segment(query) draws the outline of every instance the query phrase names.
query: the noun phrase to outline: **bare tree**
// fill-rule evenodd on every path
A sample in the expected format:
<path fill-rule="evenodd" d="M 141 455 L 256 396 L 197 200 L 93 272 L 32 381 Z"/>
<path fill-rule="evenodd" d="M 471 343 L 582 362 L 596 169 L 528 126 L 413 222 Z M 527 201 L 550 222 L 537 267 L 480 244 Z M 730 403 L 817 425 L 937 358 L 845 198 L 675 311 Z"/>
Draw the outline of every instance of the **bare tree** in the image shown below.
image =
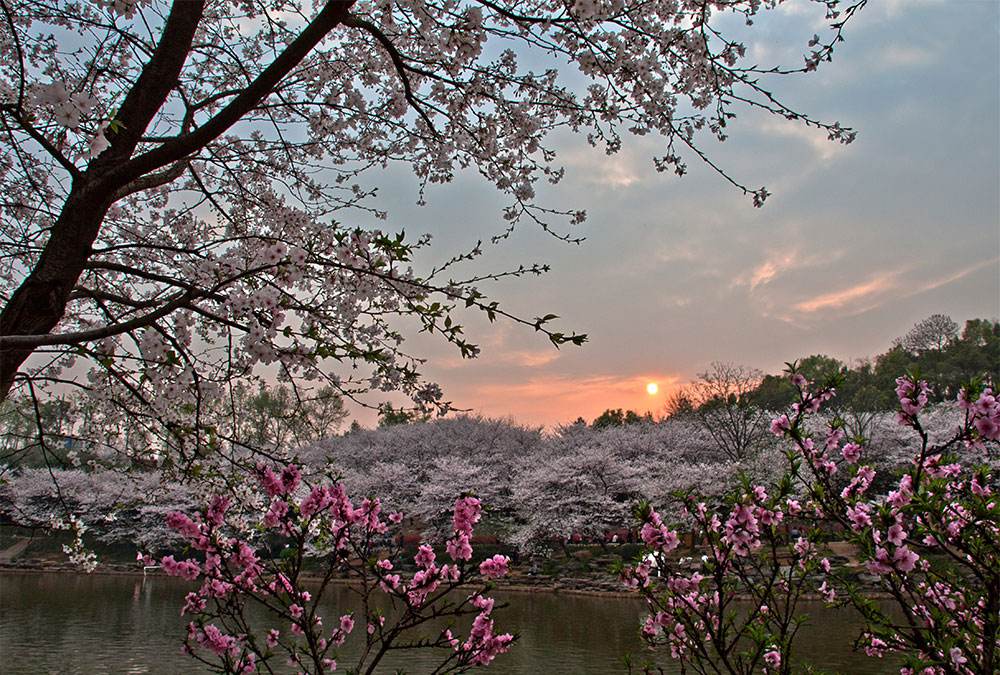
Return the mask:
<path fill-rule="evenodd" d="M 958 337 L 959 327 L 949 316 L 942 314 L 934 314 L 915 324 L 907 334 L 895 341 L 896 345 L 911 353 L 919 353 L 931 350 L 941 351 L 950 344 Z"/>
<path fill-rule="evenodd" d="M 699 378 L 689 386 L 689 394 L 696 406 L 695 413 L 718 447 L 730 459 L 736 461 L 746 458 L 762 445 L 767 436 L 768 414 L 754 401 L 754 395 L 764 376 L 760 370 L 734 364 L 715 361 L 711 363 L 707 371 L 699 374 Z"/>

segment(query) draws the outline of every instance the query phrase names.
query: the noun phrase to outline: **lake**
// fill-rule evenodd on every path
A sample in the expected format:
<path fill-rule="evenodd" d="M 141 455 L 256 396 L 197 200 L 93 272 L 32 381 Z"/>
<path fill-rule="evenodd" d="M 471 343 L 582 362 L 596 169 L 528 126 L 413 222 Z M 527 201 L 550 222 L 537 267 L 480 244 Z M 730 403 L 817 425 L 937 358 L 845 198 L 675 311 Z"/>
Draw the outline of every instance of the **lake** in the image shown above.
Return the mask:
<path fill-rule="evenodd" d="M 129 673 L 168 674 L 205 672 L 198 663 L 179 652 L 186 622 L 178 615 L 183 597 L 191 586 L 181 580 L 159 576 L 142 577 L 61 573 L 32 573 L 0 572 L 0 672 L 6 675 L 57 673 Z M 499 628 L 522 636 L 511 652 L 500 657 L 486 672 L 497 674 L 603 674 L 627 672 L 621 658 L 626 654 L 646 655 L 637 629 L 645 611 L 638 599 L 543 593 L 508 593 L 494 595 L 511 606 L 494 613 Z M 828 610 L 819 603 L 802 603 L 802 611 L 815 618 L 801 633 L 797 645 L 797 657 L 827 672 L 863 675 L 898 672 L 890 663 L 855 654 L 850 647 L 861 626 L 848 610 Z M 333 587 L 325 603 L 327 623 L 354 606 L 354 597 L 346 587 Z M 379 672 L 391 673 L 396 666 L 413 673 L 427 672 L 434 659 L 426 650 L 393 661 Z M 667 672 L 680 672 L 665 656 L 660 660 Z M 349 663 L 350 641 L 341 650 L 341 663 Z"/>

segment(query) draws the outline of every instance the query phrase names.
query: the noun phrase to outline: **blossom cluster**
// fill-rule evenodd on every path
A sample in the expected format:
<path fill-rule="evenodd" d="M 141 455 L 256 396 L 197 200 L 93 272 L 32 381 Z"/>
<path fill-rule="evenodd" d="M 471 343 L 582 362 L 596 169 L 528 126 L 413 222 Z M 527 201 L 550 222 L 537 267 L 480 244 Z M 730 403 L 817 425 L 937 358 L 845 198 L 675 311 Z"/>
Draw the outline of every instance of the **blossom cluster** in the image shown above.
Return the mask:
<path fill-rule="evenodd" d="M 763 485 L 747 485 L 745 490 L 728 495 L 718 508 L 690 493 L 683 497 L 683 508 L 696 540 L 706 552 L 699 561 L 667 555 L 679 546 L 675 532 L 667 527 L 659 513 L 646 503 L 636 509 L 641 522 L 640 532 L 647 552 L 641 562 L 623 567 L 622 580 L 627 586 L 638 589 L 650 609 L 640 632 L 652 647 L 666 646 L 672 658 L 688 663 L 729 661 L 732 672 L 749 673 L 762 664 L 768 672 L 786 672 L 791 646 L 789 627 L 793 623 L 795 599 L 807 591 L 828 593 L 825 576 L 830 570 L 829 561 L 819 556 L 817 546 L 807 536 L 789 537 L 784 513 L 798 514 L 802 507 L 783 490 L 771 495 Z M 757 608 L 740 618 L 732 617 L 732 604 L 739 599 L 748 600 Z"/>

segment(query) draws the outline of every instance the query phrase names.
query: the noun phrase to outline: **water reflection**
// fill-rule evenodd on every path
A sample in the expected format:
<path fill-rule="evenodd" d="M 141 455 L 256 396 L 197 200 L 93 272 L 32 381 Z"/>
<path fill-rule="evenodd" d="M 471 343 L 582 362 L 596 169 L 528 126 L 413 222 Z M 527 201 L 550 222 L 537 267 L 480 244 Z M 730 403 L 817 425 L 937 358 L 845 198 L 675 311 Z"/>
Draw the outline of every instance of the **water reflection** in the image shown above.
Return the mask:
<path fill-rule="evenodd" d="M 46 673 L 147 673 L 152 675 L 202 672 L 197 663 L 179 652 L 185 624 L 178 612 L 189 586 L 176 579 L 92 575 L 3 573 L 0 582 L 0 672 L 11 675 Z M 498 627 L 521 634 L 514 651 L 499 658 L 489 672 L 498 675 L 525 674 L 601 674 L 626 672 L 621 658 L 627 653 L 646 656 L 637 632 L 644 608 L 634 599 L 510 593 L 496 595 L 511 606 L 497 613 Z M 896 672 L 889 663 L 875 661 L 851 652 L 851 644 L 859 629 L 849 611 L 829 611 L 816 603 L 802 609 L 816 618 L 801 633 L 798 656 L 825 671 L 865 675 Z M 379 672 L 402 668 L 411 673 L 424 673 L 435 659 L 431 653 L 422 651 L 398 655 Z M 332 618 L 353 608 L 357 598 L 344 587 L 333 587 L 324 616 Z M 352 642 L 347 643 L 341 653 L 341 663 L 350 663 Z M 680 672 L 665 661 L 666 672 Z"/>

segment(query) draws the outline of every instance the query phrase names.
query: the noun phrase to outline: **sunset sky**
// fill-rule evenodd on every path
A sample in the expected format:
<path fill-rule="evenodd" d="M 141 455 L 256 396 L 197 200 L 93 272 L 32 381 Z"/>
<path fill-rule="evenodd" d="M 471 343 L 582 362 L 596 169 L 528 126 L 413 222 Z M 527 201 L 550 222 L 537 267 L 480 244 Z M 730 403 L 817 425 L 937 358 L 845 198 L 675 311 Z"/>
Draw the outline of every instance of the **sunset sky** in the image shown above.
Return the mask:
<path fill-rule="evenodd" d="M 836 60 L 813 75 L 782 80 L 778 90 L 796 109 L 858 129 L 856 143 L 843 147 L 797 124 L 742 111 L 726 144 L 704 141 L 713 158 L 746 184 L 766 186 L 773 194 L 763 209 L 754 209 L 749 200 L 693 158 L 686 178 L 655 172 L 651 162 L 658 140 L 630 138 L 622 152 L 609 158 L 569 134 L 558 138 L 566 179 L 540 195 L 544 206 L 587 209 L 588 220 L 572 232 L 587 239 L 579 246 L 567 244 L 525 224 L 507 242 L 489 249 L 481 265 L 497 271 L 524 261 L 552 264 L 551 274 L 483 287 L 506 308 L 528 318 L 551 312 L 560 316 L 560 329 L 588 333 L 587 345 L 556 350 L 530 329 L 468 316 L 467 333 L 484 348 L 479 360 L 465 361 L 440 341 L 420 336 L 409 343 L 415 352 L 430 358 L 425 371 L 458 407 L 546 426 L 594 416 L 611 406 L 658 412 L 675 385 L 691 380 L 713 360 L 731 361 L 777 373 L 785 360 L 821 352 L 846 360 L 875 355 L 926 315 L 943 312 L 958 320 L 1000 316 L 1000 4 L 992 0 L 882 0 L 872 3 L 849 28 Z M 455 254 L 502 230 L 503 198 L 476 176 L 460 176 L 454 183 L 429 189 L 426 206 L 416 206 L 416 186 L 401 169 L 378 178 L 391 229 L 433 233 L 435 256 Z M 747 47 L 760 63 L 800 64 L 803 42 L 816 31 L 817 13 L 803 1 L 793 1 L 758 21 Z M 657 396 L 645 392 L 649 381 L 660 384 Z M 357 419 L 371 425 L 374 416 L 360 412 Z"/>

